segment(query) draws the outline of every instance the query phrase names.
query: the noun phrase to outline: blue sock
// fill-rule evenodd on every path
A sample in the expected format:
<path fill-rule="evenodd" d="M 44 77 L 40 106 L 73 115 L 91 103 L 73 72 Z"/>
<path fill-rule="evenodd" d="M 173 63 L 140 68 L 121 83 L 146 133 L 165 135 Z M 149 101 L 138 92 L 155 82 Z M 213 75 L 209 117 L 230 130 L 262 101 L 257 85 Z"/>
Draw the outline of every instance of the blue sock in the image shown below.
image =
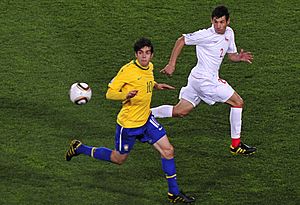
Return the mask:
<path fill-rule="evenodd" d="M 76 153 L 79 154 L 84 154 L 90 156 L 91 155 L 91 151 L 93 147 L 82 144 L 76 149 Z"/>
<path fill-rule="evenodd" d="M 110 159 L 112 151 L 113 150 L 103 147 L 98 147 L 100 148 L 96 148 L 93 150 L 94 154 L 93 152 L 93 157 L 97 159 L 111 162 L 111 157 Z"/>
<path fill-rule="evenodd" d="M 89 146 L 82 144 L 76 149 L 76 153 L 81 154 L 87 155 L 95 158 L 100 160 L 107 161 L 111 162 L 110 157 L 112 152 L 113 151 L 107 148 L 103 147 L 101 147 L 97 148 Z"/>
<path fill-rule="evenodd" d="M 162 158 L 162 168 L 166 176 L 168 182 L 169 192 L 170 193 L 176 195 L 180 194 L 179 193 L 179 188 L 177 182 L 176 175 L 176 171 L 175 162 L 174 158 L 170 159 L 168 159 Z"/>

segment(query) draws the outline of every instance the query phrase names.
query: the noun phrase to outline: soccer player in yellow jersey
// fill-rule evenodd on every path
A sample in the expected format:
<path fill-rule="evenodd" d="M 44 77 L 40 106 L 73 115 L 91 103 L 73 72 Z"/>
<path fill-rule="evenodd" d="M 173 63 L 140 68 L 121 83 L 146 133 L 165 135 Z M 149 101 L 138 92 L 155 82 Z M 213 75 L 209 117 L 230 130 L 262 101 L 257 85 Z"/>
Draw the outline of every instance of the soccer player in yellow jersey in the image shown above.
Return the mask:
<path fill-rule="evenodd" d="M 153 65 L 150 61 L 153 56 L 153 46 L 150 40 L 145 38 L 140 38 L 134 45 L 135 55 L 136 59 L 123 66 L 118 73 L 109 84 L 106 95 L 107 99 L 122 101 L 122 108 L 118 115 L 115 137 L 115 149 L 113 150 L 103 147 L 98 148 L 85 145 L 78 140 L 73 140 L 70 145 L 69 149 L 66 154 L 66 160 L 70 161 L 72 157 L 80 154 L 84 154 L 93 157 L 97 159 L 106 161 L 121 165 L 125 162 L 136 141 L 146 142 L 154 146 L 159 152 L 161 156 L 162 168 L 165 174 L 168 184 L 169 189 L 168 194 L 168 199 L 173 203 L 181 202 L 186 203 L 190 203 L 195 201 L 194 197 L 190 197 L 179 191 L 176 176 L 176 170 L 174 158 L 174 149 L 169 141 L 163 126 L 159 124 L 151 113 L 150 108 L 153 88 L 160 90 L 167 89 L 175 89 L 171 86 L 166 84 L 161 84 L 154 81 L 153 69 Z"/>

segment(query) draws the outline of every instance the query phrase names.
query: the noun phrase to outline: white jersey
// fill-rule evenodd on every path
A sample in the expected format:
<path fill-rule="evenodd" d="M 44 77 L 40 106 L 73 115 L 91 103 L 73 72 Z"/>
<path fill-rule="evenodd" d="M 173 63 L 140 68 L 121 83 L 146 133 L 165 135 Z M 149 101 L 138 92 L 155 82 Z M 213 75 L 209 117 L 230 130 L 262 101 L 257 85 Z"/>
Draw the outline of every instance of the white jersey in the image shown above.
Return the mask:
<path fill-rule="evenodd" d="M 194 78 L 219 78 L 219 72 L 220 66 L 226 53 L 236 53 L 237 49 L 235 44 L 234 33 L 232 29 L 228 25 L 224 34 L 220 34 L 216 33 L 213 26 L 211 28 L 205 29 L 200 30 L 193 33 L 183 34 L 185 38 L 185 45 L 196 45 L 196 52 L 198 60 L 197 65 L 192 69 L 191 74 Z"/>

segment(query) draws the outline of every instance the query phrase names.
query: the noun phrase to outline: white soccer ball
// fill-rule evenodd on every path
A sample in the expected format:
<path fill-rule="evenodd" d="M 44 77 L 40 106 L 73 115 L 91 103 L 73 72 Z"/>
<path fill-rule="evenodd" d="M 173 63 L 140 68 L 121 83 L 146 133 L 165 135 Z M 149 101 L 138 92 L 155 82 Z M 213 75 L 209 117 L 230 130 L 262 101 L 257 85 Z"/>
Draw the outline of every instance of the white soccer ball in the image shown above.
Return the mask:
<path fill-rule="evenodd" d="M 92 91 L 88 84 L 86 83 L 79 83 L 77 82 L 73 84 L 72 85 L 69 91 L 70 100 L 74 103 L 78 105 L 82 105 L 85 104 L 90 101 L 92 95 Z"/>

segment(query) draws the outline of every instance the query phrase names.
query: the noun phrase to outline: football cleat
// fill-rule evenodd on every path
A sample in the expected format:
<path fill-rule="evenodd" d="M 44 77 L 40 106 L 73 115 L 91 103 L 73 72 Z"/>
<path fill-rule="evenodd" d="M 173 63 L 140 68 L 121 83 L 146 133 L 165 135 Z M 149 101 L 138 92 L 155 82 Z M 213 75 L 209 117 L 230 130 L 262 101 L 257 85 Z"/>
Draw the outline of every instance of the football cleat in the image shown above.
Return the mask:
<path fill-rule="evenodd" d="M 168 198 L 171 203 L 190 203 L 195 202 L 195 198 L 193 197 L 188 196 L 181 192 L 177 195 L 173 195 L 175 194 L 168 193 Z"/>
<path fill-rule="evenodd" d="M 256 147 L 252 147 L 245 144 L 241 142 L 237 147 L 233 147 L 231 144 L 230 148 L 230 152 L 235 155 L 241 154 L 239 155 L 250 155 L 255 153 L 256 151 Z"/>
<path fill-rule="evenodd" d="M 79 140 L 73 140 L 70 144 L 68 151 L 66 153 L 65 157 L 66 161 L 70 161 L 72 158 L 73 157 L 78 155 L 80 154 L 76 153 L 76 149 L 82 144 Z"/>

